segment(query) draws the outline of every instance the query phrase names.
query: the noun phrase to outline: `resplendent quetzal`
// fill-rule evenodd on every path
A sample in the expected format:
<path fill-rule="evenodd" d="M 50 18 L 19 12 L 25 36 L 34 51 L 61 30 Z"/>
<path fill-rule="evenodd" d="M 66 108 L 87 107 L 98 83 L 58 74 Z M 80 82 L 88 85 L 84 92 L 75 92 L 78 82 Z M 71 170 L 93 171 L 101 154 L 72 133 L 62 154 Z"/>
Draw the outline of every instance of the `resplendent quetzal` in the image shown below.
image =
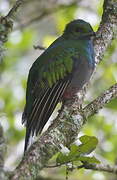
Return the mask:
<path fill-rule="evenodd" d="M 40 134 L 44 126 L 53 112 L 58 102 L 63 102 L 70 98 L 75 94 L 82 88 L 84 84 L 88 82 L 91 76 L 94 69 L 95 64 L 93 43 L 91 37 L 95 35 L 95 34 L 90 24 L 82 20 L 78 19 L 73 21 L 66 25 L 63 35 L 53 42 L 45 51 L 45 52 L 41 54 L 33 64 L 29 72 L 26 95 L 26 103 L 22 119 L 22 122 L 25 123 L 26 127 L 25 147 L 24 149 L 26 152 L 30 137 L 35 135 Z"/>

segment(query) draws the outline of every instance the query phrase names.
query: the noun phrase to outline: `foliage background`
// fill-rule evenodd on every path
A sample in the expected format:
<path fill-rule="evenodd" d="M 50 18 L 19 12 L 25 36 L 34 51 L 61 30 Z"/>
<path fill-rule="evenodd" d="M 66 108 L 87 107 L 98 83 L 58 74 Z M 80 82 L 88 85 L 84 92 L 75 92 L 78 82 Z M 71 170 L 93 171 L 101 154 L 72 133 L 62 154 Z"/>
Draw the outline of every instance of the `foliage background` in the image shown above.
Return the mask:
<path fill-rule="evenodd" d="M 22 155 L 24 142 L 25 130 L 21 123 L 21 118 L 23 109 L 25 102 L 25 97 L 26 83 L 29 69 L 35 60 L 43 51 L 37 50 L 33 48 L 33 45 L 40 45 L 47 47 L 62 33 L 66 24 L 70 21 L 77 18 L 81 18 L 91 23 L 95 31 L 96 31 L 100 21 L 103 9 L 102 7 L 103 1 L 92 0 L 88 1 L 86 0 L 82 0 L 77 3 L 68 4 L 67 1 L 61 0 L 62 5 L 55 12 L 43 17 L 39 20 L 35 20 L 33 23 L 26 25 L 27 22 L 38 14 L 37 2 L 36 0 L 27 4 L 27 6 L 20 8 L 20 10 L 14 19 L 16 20 L 14 31 L 10 34 L 9 41 L 5 44 L 6 48 L 4 60 L 0 64 L 0 120 L 3 126 L 8 147 L 6 157 L 5 167 L 10 170 L 14 168 L 20 159 Z M 115 99 L 104 108 L 96 115 L 90 118 L 88 122 L 82 130 L 81 136 L 83 134 L 95 136 L 99 139 L 99 143 L 95 153 L 97 158 L 102 160 L 103 162 L 116 163 L 117 153 L 116 154 L 117 144 L 117 99 Z M 115 39 L 112 44 L 108 49 L 102 61 L 98 67 L 91 81 L 91 84 L 85 99 L 85 104 L 86 104 L 98 96 L 98 95 L 117 81 L 117 58 L 116 60 L 117 52 L 117 42 Z M 84 170 L 70 172 L 69 179 L 74 180 L 83 180 L 87 177 L 87 180 L 115 180 L 117 179 L 114 175 L 110 175 L 106 173 Z M 59 179 L 65 179 L 65 168 L 55 168 L 57 169 L 43 170 L 42 173 L 45 177 L 51 176 L 56 177 L 57 175 Z M 7 14 L 8 10 L 12 5 L 13 1 L 1 0 L 0 3 L 0 13 L 3 15 Z"/>

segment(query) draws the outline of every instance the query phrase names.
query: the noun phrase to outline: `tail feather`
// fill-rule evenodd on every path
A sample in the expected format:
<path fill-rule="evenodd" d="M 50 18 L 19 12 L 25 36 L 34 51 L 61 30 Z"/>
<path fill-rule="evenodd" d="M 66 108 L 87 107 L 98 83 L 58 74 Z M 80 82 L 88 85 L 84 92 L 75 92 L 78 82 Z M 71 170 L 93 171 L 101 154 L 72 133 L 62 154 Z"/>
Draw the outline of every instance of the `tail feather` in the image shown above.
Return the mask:
<path fill-rule="evenodd" d="M 31 136 L 34 136 L 34 132 L 37 136 L 37 134 L 41 133 L 42 130 L 44 126 L 50 117 L 59 101 L 60 101 L 61 97 L 63 94 L 65 90 L 69 83 L 69 81 L 60 81 L 55 84 L 54 84 L 52 88 L 47 88 L 46 92 L 44 93 L 43 97 L 36 99 L 33 106 L 32 111 L 28 119 L 27 118 L 26 129 L 25 145 L 24 152 L 26 151 L 29 144 L 29 140 Z"/>
<path fill-rule="evenodd" d="M 58 87 L 58 89 L 54 95 L 53 96 L 55 97 L 51 97 L 54 99 L 50 99 L 52 100 L 47 104 L 47 109 L 45 113 L 43 114 L 42 121 L 42 126 L 43 128 L 44 126 L 50 117 L 56 107 L 57 103 L 61 101 L 60 100 L 64 92 L 64 90 L 68 84 L 69 83 L 64 83 L 66 84 L 62 84 L 62 87 L 61 85 L 59 89 Z M 39 127 L 40 124 L 38 124 L 38 126 L 36 130 L 36 136 L 40 130 L 40 125 Z M 41 129 L 42 130 L 44 128 Z"/>

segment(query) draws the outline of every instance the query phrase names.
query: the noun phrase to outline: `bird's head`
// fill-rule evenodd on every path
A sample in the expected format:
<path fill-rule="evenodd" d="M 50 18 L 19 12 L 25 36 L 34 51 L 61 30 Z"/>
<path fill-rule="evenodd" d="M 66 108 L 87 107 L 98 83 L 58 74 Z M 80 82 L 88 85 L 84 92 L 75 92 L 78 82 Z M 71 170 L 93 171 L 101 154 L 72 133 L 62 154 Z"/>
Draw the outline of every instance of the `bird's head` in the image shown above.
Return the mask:
<path fill-rule="evenodd" d="M 85 38 L 89 38 L 93 36 L 95 36 L 95 32 L 93 30 L 91 26 L 88 22 L 84 21 L 85 20 L 77 19 L 79 20 L 74 20 L 67 24 L 65 29 L 64 32 L 64 36 L 69 37 L 73 37 L 78 39 L 81 38 L 79 39 Z"/>

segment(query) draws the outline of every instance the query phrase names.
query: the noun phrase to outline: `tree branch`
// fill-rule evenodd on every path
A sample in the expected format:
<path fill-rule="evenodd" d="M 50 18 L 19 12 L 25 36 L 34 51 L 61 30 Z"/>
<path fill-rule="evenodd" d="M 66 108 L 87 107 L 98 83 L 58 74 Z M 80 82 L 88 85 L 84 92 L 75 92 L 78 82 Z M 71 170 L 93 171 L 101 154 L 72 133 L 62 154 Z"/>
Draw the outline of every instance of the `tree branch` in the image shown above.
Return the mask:
<path fill-rule="evenodd" d="M 12 20 L 11 20 L 15 13 L 18 9 L 19 7 L 23 2 L 23 0 L 17 0 L 13 7 L 12 8 L 9 12 L 5 17 L 0 17 L 0 64 L 4 56 L 4 52 L 5 50 L 3 46 L 6 41 L 7 43 L 9 33 L 11 32 L 13 27 L 13 23 Z"/>
<path fill-rule="evenodd" d="M 111 44 L 113 38 L 114 39 L 117 35 L 117 2 L 113 0 L 104 0 L 103 9 L 102 21 L 101 21 L 100 25 L 96 34 L 96 38 L 94 40 L 94 44 L 96 55 L 96 63 L 99 63 L 102 59 L 104 55 L 104 53 L 109 45 Z"/>
<path fill-rule="evenodd" d="M 12 29 L 13 25 L 12 21 L 4 17 L 0 17 L 0 64 L 4 56 L 4 50 L 5 50 L 3 46 L 6 41 L 8 40 L 8 36 Z"/>
<path fill-rule="evenodd" d="M 0 179 L 2 180 L 2 179 L 6 180 L 7 178 L 6 174 L 3 169 L 4 165 L 4 158 L 6 151 L 6 146 L 5 139 L 3 135 L 3 129 L 0 123 Z"/>
<path fill-rule="evenodd" d="M 83 110 L 83 112 L 86 118 L 87 117 L 94 115 L 96 113 L 108 103 L 112 100 L 112 99 L 117 98 L 117 83 L 115 84 L 106 91 L 92 102 L 86 106 Z"/>
<path fill-rule="evenodd" d="M 76 169 L 78 169 L 78 170 L 82 168 L 89 169 L 89 170 L 104 171 L 110 173 L 112 173 L 117 174 L 117 167 L 115 164 L 114 166 L 107 164 L 93 164 L 95 163 L 91 164 L 86 163 L 86 164 L 81 165 L 77 166 L 73 165 L 70 167 L 68 167 L 68 170 L 72 171 Z M 62 164 L 58 165 L 46 166 L 46 168 L 54 168 L 61 167 L 61 165 L 67 165 L 65 164 Z"/>
<path fill-rule="evenodd" d="M 17 0 L 9 12 L 6 16 L 7 19 L 10 18 L 8 19 L 12 19 L 14 15 L 20 6 L 23 4 L 24 0 Z"/>
<path fill-rule="evenodd" d="M 84 168 L 86 169 L 90 169 L 98 171 L 105 171 L 105 172 L 117 174 L 117 166 L 113 166 L 106 164 L 108 165 L 104 164 L 94 164 L 96 165 L 92 164 L 84 164 Z"/>
<path fill-rule="evenodd" d="M 38 45 L 33 45 L 33 47 L 36 51 L 38 49 L 41 50 L 46 50 L 46 48 L 42 46 Z"/>
<path fill-rule="evenodd" d="M 16 29 L 17 29 L 21 28 L 19 27 L 24 28 L 31 25 L 36 22 L 43 19 L 44 18 L 52 14 L 58 12 L 61 8 L 61 10 L 65 8 L 69 8 L 71 6 L 76 5 L 76 3 L 79 3 L 75 0 L 73 0 L 71 3 L 64 5 L 60 3 L 56 4 L 56 1 L 53 8 L 53 6 L 50 7 L 52 8 L 48 7 L 43 9 L 41 13 L 40 13 L 35 17 L 34 17 L 26 22 L 26 23 L 19 25 L 21 26 L 16 27 Z"/>

